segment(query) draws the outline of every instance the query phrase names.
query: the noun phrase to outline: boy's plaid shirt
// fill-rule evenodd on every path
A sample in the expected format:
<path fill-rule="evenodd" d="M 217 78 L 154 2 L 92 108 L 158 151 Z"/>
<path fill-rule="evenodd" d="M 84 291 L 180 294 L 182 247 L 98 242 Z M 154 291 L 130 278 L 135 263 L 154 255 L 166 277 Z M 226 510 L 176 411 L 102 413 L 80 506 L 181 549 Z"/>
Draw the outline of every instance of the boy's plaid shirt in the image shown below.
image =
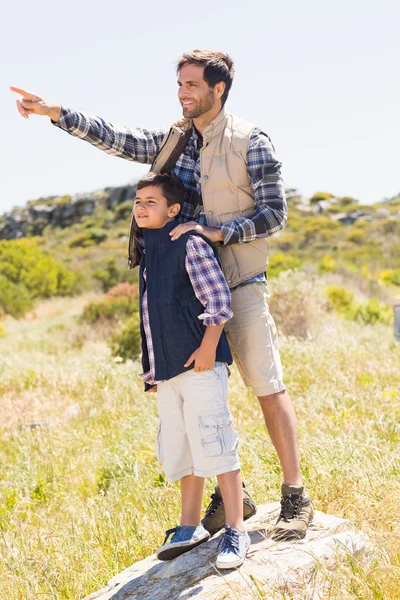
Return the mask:
<path fill-rule="evenodd" d="M 281 163 L 277 160 L 272 142 L 266 134 L 256 128 L 252 134 L 247 155 L 247 169 L 254 196 L 255 204 L 255 211 L 246 217 L 240 217 L 220 227 L 224 240 L 224 244 L 240 243 L 252 241 L 258 238 L 268 237 L 285 226 L 287 218 L 287 208 L 283 183 L 281 175 Z M 152 164 L 160 149 L 163 138 L 168 129 L 154 130 L 114 125 L 98 117 L 93 118 L 67 108 L 63 108 L 60 120 L 54 124 L 74 136 L 87 141 L 107 153 L 140 163 Z M 207 225 L 201 198 L 200 150 L 198 137 L 195 128 L 184 151 L 179 158 L 172 172 L 181 179 L 188 191 L 187 201 L 183 205 L 180 217 L 181 222 L 195 220 L 203 225 Z"/>
<path fill-rule="evenodd" d="M 201 314 L 198 318 L 202 320 L 205 326 L 213 326 L 220 325 L 232 318 L 231 301 L 230 291 L 213 251 L 207 242 L 198 236 L 191 236 L 187 239 L 185 266 L 197 298 L 205 308 L 205 312 Z M 144 382 L 150 384 L 155 384 L 155 366 L 153 344 L 149 322 L 147 296 L 146 289 L 141 300 L 142 318 L 146 341 L 150 368 L 148 372 L 141 375 Z M 146 278 L 146 272 L 143 277 Z"/>

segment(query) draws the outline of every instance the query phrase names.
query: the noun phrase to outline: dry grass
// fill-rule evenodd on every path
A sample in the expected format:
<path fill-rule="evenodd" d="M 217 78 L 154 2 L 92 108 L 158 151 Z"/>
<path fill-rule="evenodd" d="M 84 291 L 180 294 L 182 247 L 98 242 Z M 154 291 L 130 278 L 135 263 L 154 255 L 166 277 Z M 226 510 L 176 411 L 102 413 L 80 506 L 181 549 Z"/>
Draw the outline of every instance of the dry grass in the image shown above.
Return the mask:
<path fill-rule="evenodd" d="M 177 484 L 165 484 L 154 454 L 156 415 L 155 396 L 144 395 L 138 381 L 139 365 L 131 363 L 119 363 L 112 359 L 101 330 L 94 330 L 78 322 L 77 316 L 89 298 L 50 302 L 36 310 L 36 319 L 4 323 L 8 335 L 0 339 L 0 401 L 0 598 L 7 600 L 64 599 L 76 600 L 105 585 L 115 573 L 154 551 L 167 527 L 176 523 L 179 512 L 179 492 Z M 400 599 L 400 520 L 398 508 L 400 493 L 400 458 L 398 450 L 400 438 L 400 346 L 394 343 L 391 329 L 382 325 L 363 327 L 324 313 L 317 285 L 298 280 L 298 275 L 273 284 L 274 297 L 285 297 L 285 314 L 290 318 L 290 290 L 301 290 L 302 302 L 310 313 L 309 338 L 281 337 L 281 348 L 287 383 L 298 413 L 304 479 L 318 509 L 348 518 L 369 534 L 379 550 L 376 564 L 367 568 L 356 561 L 348 561 L 337 574 L 327 573 L 330 584 L 329 598 Z M 258 503 L 277 500 L 281 476 L 278 461 L 264 428 L 257 400 L 244 389 L 235 370 L 230 383 L 231 406 L 241 437 L 241 457 L 246 483 Z"/>

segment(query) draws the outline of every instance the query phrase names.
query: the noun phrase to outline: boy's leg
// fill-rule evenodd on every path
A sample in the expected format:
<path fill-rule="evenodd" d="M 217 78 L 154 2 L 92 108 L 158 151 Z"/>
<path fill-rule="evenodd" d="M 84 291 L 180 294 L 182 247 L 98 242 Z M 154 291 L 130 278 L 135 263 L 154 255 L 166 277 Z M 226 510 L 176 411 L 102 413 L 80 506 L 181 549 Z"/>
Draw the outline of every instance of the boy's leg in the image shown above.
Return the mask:
<path fill-rule="evenodd" d="M 245 529 L 243 517 L 242 481 L 239 469 L 216 476 L 218 481 L 222 494 L 225 509 L 226 523 L 222 544 L 216 562 L 217 569 L 230 569 L 239 567 L 244 561 L 251 542 L 250 538 Z"/>
<path fill-rule="evenodd" d="M 181 501 L 182 505 L 181 510 L 181 526 L 196 526 L 200 525 L 200 521 L 204 486 L 204 478 L 193 475 L 187 475 L 180 480 L 181 496 Z"/>
<path fill-rule="evenodd" d="M 224 473 L 217 476 L 218 483 L 220 488 L 225 508 L 226 524 L 232 528 L 242 533 L 246 532 L 243 519 L 243 507 L 242 484 L 242 480 L 240 470 L 236 470 L 230 472 Z"/>

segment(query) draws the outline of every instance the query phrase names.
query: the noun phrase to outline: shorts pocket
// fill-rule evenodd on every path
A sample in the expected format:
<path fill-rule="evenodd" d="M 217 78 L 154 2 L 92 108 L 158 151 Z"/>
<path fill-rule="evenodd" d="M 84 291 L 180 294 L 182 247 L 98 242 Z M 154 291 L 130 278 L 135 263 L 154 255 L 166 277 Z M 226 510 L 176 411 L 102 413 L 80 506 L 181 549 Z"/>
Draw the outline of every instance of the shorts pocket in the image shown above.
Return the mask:
<path fill-rule="evenodd" d="M 202 439 L 202 444 L 205 456 L 208 457 L 215 457 L 223 455 L 223 450 L 219 434 L 211 437 L 205 438 Z"/>
<path fill-rule="evenodd" d="M 163 451 L 161 433 L 161 420 L 159 420 L 157 431 L 156 442 L 156 453 L 157 459 L 161 462 L 163 462 Z"/>
<path fill-rule="evenodd" d="M 203 448 L 206 456 L 219 456 L 223 454 L 230 454 L 236 451 L 238 444 L 238 435 L 233 425 L 232 417 L 227 409 L 223 410 L 219 409 L 198 415 L 198 421 Z"/>

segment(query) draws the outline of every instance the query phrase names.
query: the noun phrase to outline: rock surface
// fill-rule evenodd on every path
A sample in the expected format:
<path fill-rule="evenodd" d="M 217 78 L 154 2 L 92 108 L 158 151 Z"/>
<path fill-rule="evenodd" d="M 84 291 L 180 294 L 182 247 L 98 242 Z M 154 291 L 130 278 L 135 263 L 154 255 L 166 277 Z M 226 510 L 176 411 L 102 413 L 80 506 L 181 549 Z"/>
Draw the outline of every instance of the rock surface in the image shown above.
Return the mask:
<path fill-rule="evenodd" d="M 349 521 L 322 513 L 317 511 L 305 539 L 294 542 L 275 542 L 269 538 L 269 532 L 279 513 L 279 503 L 260 506 L 256 515 L 247 522 L 252 544 L 244 564 L 239 570 L 230 570 L 219 573 L 214 567 L 220 535 L 215 536 L 208 542 L 170 562 L 160 562 L 153 555 L 133 565 L 110 580 L 108 587 L 90 595 L 84 600 L 186 600 L 190 598 L 213 600 L 253 600 L 257 598 L 282 598 L 285 591 L 290 598 L 303 600 L 310 599 L 317 600 L 324 598 L 324 585 L 326 578 L 322 572 L 334 570 L 348 556 L 371 556 L 372 548 L 367 536 L 361 532 L 355 530 Z"/>

